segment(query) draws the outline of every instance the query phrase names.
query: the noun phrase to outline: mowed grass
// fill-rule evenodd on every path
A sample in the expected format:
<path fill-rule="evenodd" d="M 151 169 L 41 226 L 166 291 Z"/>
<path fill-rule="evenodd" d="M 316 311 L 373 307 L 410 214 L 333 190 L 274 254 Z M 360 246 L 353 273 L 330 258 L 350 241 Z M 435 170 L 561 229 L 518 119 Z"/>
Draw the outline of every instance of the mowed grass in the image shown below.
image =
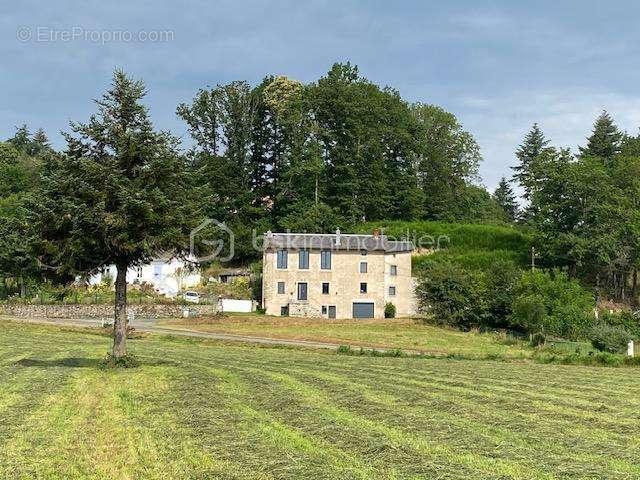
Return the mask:
<path fill-rule="evenodd" d="M 78 331 L 2 322 L 0 331 L 0 478 L 228 479 L 436 479 L 546 479 L 557 478 L 640 479 L 640 386 L 636 370 L 543 365 L 529 363 L 342 356 L 327 352 L 221 345 L 150 337 L 130 341 L 130 347 L 143 364 L 132 370 L 101 370 L 100 363 L 111 341 L 107 337 Z"/>
<path fill-rule="evenodd" d="M 301 340 L 346 344 L 365 347 L 409 350 L 434 354 L 451 354 L 485 358 L 493 356 L 522 358 L 529 357 L 533 351 L 521 342 L 505 339 L 496 334 L 462 332 L 456 329 L 439 327 L 427 324 L 418 319 L 398 319 L 344 320 L 310 319 L 287 317 L 274 317 L 251 314 L 239 314 L 217 317 L 170 320 L 162 323 L 163 327 L 229 334 L 264 337 L 278 339 Z"/>

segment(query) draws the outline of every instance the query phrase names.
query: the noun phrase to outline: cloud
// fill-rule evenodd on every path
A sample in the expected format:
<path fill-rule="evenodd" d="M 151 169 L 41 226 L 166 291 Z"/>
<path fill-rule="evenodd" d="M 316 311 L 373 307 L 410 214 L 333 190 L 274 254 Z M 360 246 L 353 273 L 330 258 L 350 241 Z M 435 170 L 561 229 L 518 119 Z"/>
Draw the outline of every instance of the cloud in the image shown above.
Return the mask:
<path fill-rule="evenodd" d="M 584 145 L 586 137 L 590 135 L 595 118 L 604 110 L 608 111 L 614 118 L 620 129 L 636 135 L 640 126 L 640 96 L 626 95 L 611 91 L 607 92 L 587 89 L 564 89 L 562 90 L 522 91 L 484 97 L 463 97 L 455 108 L 462 112 L 459 116 L 465 128 L 472 132 L 480 144 L 484 159 L 481 169 L 481 174 L 488 188 L 495 188 L 501 176 L 510 176 L 509 167 L 515 164 L 515 151 L 533 123 L 537 122 L 554 146 L 567 147 L 576 153 L 578 145 Z"/>

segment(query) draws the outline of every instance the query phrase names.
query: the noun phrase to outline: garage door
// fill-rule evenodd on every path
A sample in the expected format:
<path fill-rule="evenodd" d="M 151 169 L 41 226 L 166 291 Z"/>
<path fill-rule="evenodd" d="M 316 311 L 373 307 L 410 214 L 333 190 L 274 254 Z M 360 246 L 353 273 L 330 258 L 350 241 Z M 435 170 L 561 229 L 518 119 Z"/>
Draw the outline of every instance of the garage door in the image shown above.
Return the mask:
<path fill-rule="evenodd" d="M 374 303 L 368 303 L 360 302 L 358 303 L 353 303 L 353 318 L 374 318 Z"/>

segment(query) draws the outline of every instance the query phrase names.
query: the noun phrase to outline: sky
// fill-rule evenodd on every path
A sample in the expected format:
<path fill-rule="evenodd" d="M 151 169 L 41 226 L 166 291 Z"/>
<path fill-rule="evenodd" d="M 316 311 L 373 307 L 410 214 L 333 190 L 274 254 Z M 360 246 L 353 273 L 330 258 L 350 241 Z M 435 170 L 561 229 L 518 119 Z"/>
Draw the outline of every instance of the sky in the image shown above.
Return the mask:
<path fill-rule="evenodd" d="M 515 149 L 535 121 L 555 145 L 577 149 L 589 134 L 595 117 L 605 108 L 623 130 L 636 135 L 640 126 L 639 2 L 551 1 L 526 2 L 502 1 L 317 1 L 129 1 L 59 0 L 52 2 L 23 0 L 4 4 L 0 16 L 0 54 L 4 65 L 0 79 L 0 139 L 12 136 L 16 126 L 26 123 L 32 130 L 43 127 L 57 148 L 65 146 L 60 132 L 68 129 L 69 120 L 84 121 L 96 110 L 93 101 L 107 89 L 114 67 L 146 82 L 149 92 L 147 101 L 154 124 L 189 141 L 184 123 L 174 115 L 177 104 L 190 101 L 197 89 L 236 80 L 257 84 L 266 74 L 283 75 L 311 83 L 326 73 L 334 62 L 351 61 L 371 81 L 396 88 L 406 100 L 440 105 L 453 113 L 479 143 L 484 159 L 480 168 L 482 183 L 492 191 L 502 176 L 509 176 Z"/>

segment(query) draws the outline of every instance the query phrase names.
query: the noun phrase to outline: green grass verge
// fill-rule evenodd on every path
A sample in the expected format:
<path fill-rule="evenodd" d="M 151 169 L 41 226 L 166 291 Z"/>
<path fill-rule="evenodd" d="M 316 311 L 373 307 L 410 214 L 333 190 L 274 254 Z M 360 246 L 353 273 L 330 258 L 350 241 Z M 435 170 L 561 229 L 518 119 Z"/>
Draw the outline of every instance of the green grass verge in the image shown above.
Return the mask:
<path fill-rule="evenodd" d="M 364 320 L 348 320 L 306 319 L 290 317 L 274 317 L 243 314 L 231 316 L 191 319 L 181 319 L 162 322 L 163 327 L 194 330 L 205 332 L 264 337 L 278 339 L 314 341 L 377 348 L 409 350 L 440 354 L 456 354 L 483 358 L 489 355 L 511 358 L 522 358 L 530 356 L 532 351 L 525 343 L 505 338 L 495 334 L 467 333 L 454 329 L 425 324 L 422 320 L 404 319 Z"/>
<path fill-rule="evenodd" d="M 142 364 L 136 369 L 107 370 L 99 366 L 110 344 L 106 337 L 48 327 L 1 323 L 0 332 L 0 478 L 101 478 L 344 479 L 448 478 L 453 479 L 547 479 L 558 478 L 639 479 L 638 433 L 639 389 L 636 370 L 474 361 L 348 356 L 335 354 L 170 341 L 152 337 L 131 341 L 130 348 Z"/>

